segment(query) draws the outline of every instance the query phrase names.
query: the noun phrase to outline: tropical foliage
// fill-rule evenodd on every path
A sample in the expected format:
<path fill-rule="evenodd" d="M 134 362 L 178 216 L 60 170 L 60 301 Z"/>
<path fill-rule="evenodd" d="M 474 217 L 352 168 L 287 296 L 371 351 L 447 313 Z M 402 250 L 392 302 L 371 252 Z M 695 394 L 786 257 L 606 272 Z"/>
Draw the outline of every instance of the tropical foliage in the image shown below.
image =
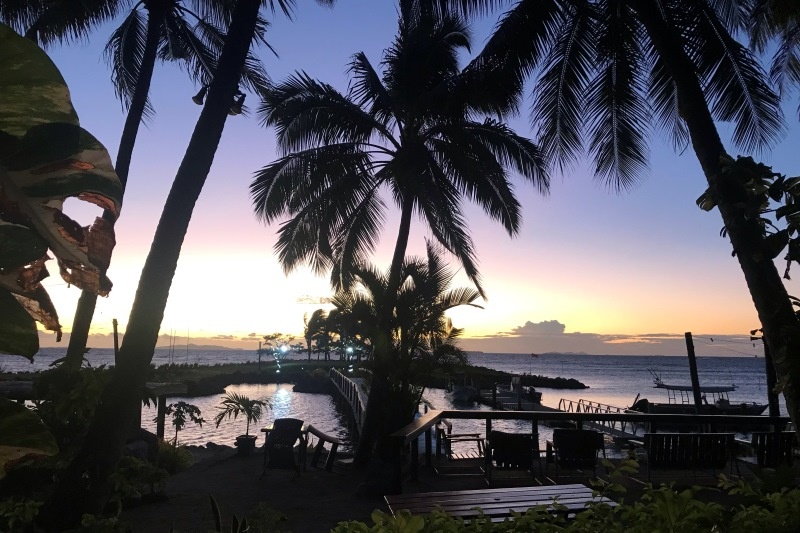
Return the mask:
<path fill-rule="evenodd" d="M 195 206 L 207 178 L 234 99 L 240 92 L 239 85 L 252 45 L 258 34 L 258 21 L 262 2 L 257 0 L 240 0 L 230 5 L 230 23 L 202 109 L 185 154 L 174 180 L 142 271 L 123 341 L 118 354 L 115 372 L 103 395 L 83 446 L 65 474 L 59 480 L 43 514 L 43 522 L 57 520 L 62 523 L 76 524 L 84 512 L 100 510 L 112 488 L 109 478 L 121 456 L 127 427 L 135 423 L 141 387 L 145 383 L 184 238 Z M 278 0 L 265 5 L 289 11 L 295 3 L 286 0 Z M 83 481 L 87 471 L 91 479 L 87 483 Z M 51 523 L 44 526 L 54 528 L 55 524 Z M 90 486 L 92 491 L 80 490 Z"/>
<path fill-rule="evenodd" d="M 765 53 L 770 44 L 776 43 L 770 67 L 770 77 L 782 96 L 794 93 L 791 89 L 800 87 L 800 5 L 792 0 L 750 0 L 746 3 L 748 8 L 747 27 L 752 46 L 758 53 Z M 798 115 L 800 118 L 800 107 L 798 107 Z"/>
<path fill-rule="evenodd" d="M 175 429 L 175 435 L 173 441 L 173 446 L 177 448 L 178 436 L 179 431 L 182 430 L 189 421 L 193 422 L 197 426 L 201 427 L 205 421 L 201 415 L 201 410 L 195 405 L 184 401 L 180 401 L 167 405 L 164 415 L 172 417 L 172 424 Z M 158 417 L 155 417 L 153 421 L 157 421 Z"/>
<path fill-rule="evenodd" d="M 40 282 L 49 275 L 45 266 L 49 249 L 56 256 L 62 278 L 67 282 L 95 293 L 107 294 L 112 285 L 104 273 L 109 263 L 114 243 L 113 225 L 99 216 L 91 227 L 83 227 L 61 211 L 66 198 L 77 198 L 94 204 L 116 215 L 121 207 L 122 189 L 107 152 L 101 143 L 80 127 L 77 116 L 70 102 L 68 89 L 58 70 L 44 52 L 6 26 L 0 25 L 0 152 L 0 319 L 0 352 L 23 355 L 30 358 L 38 351 L 38 338 L 34 318 L 59 335 L 61 329 L 56 311 Z"/>
<path fill-rule="evenodd" d="M 268 91 L 259 111 L 266 125 L 275 127 L 281 157 L 258 172 L 250 188 L 257 215 L 268 223 L 288 217 L 280 229 L 276 247 L 279 259 L 287 272 L 305 262 L 320 273 L 329 271 L 335 289 L 350 289 L 357 265 L 364 265 L 377 243 L 387 210 L 384 195 L 400 210 L 400 223 L 382 302 L 376 302 L 378 314 L 377 333 L 372 335 L 376 372 L 358 452 L 358 463 L 366 461 L 377 433 L 378 417 L 371 406 L 383 404 L 390 354 L 391 317 L 394 313 L 414 214 L 420 217 L 438 243 L 454 256 L 482 295 L 475 251 L 461 201 L 469 197 L 513 236 L 520 228 L 520 207 L 511 184 L 512 175 L 519 175 L 544 194 L 550 184 L 537 146 L 484 112 L 493 110 L 479 80 L 461 73 L 458 54 L 470 48 L 469 25 L 440 2 L 400 0 L 398 33 L 382 59 L 383 73 L 374 67 L 363 52 L 355 53 L 349 66 L 351 81 L 347 95 L 301 71 Z"/>
<path fill-rule="evenodd" d="M 481 307 L 474 302 L 481 297 L 477 290 L 469 288 L 450 289 L 454 276 L 435 247 L 429 243 L 427 258 L 408 258 L 401 266 L 401 283 L 394 314 L 390 323 L 390 359 L 393 363 L 386 369 L 390 382 L 397 395 L 395 399 L 403 404 L 404 411 L 399 418 L 406 422 L 411 418 L 423 392 L 423 388 L 414 386 L 420 378 L 437 369 L 451 372 L 467 364 L 466 354 L 456 346 L 455 341 L 461 333 L 460 329 L 454 328 L 446 313 L 450 309 L 461 306 Z M 348 316 L 362 325 L 364 331 L 376 334 L 380 308 L 385 299 L 389 281 L 389 275 L 371 266 L 354 269 L 355 286 L 347 291 L 339 291 L 331 301 L 341 316 Z M 370 333 L 366 333 L 368 341 Z"/>
<path fill-rule="evenodd" d="M 187 8 L 181 0 L 154 0 L 135 3 L 118 28 L 112 33 L 104 51 L 112 72 L 112 81 L 118 96 L 128 111 L 122 133 L 115 166 L 124 189 L 127 182 L 133 152 L 140 123 L 154 113 L 148 97 L 156 61 L 174 62 L 184 67 L 192 79 L 203 87 L 201 91 L 205 95 L 225 39 L 223 28 L 230 20 L 230 5 L 223 2 L 203 1 L 194 3 L 200 10 L 199 14 Z M 10 4 L 0 11 L 0 19 L 7 20 L 44 45 L 84 37 L 97 26 L 113 18 L 129 6 L 129 2 L 114 0 L 98 0 L 77 4 L 68 9 L 60 2 L 30 2 L 24 7 Z M 67 356 L 67 363 L 77 369 L 83 355 L 96 302 L 96 295 L 84 291 L 79 301 L 72 327 Z M 249 53 L 239 81 L 243 87 L 259 93 L 268 85 L 268 78 L 260 61 Z M 236 100 L 231 99 L 231 114 L 241 114 L 245 94 L 238 88 Z M 256 31 L 256 42 L 265 43 L 266 21 L 259 18 Z M 115 221 L 116 213 L 105 213 L 104 218 Z M 203 97 L 195 97 L 196 102 L 202 104 Z"/>
<path fill-rule="evenodd" d="M 219 412 L 215 415 L 214 420 L 217 428 L 226 419 L 232 418 L 235 420 L 241 414 L 247 422 L 245 435 L 249 435 L 249 428 L 251 423 L 255 423 L 259 421 L 263 415 L 263 410 L 269 407 L 270 403 L 268 399 L 260 400 L 256 399 L 252 399 L 244 395 L 228 391 L 217 408 Z"/>

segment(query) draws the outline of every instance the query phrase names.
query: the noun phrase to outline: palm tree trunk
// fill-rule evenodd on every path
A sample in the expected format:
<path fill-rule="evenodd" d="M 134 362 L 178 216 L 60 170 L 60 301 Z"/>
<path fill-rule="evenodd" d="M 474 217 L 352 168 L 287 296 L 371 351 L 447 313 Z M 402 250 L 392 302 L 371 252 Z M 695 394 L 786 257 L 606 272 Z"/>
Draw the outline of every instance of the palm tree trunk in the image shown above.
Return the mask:
<path fill-rule="evenodd" d="M 677 34 L 652 7 L 636 4 L 637 12 L 661 58 L 677 85 L 680 112 L 688 127 L 694 148 L 709 185 L 709 190 L 715 199 L 753 300 L 786 402 L 789 414 L 800 433 L 800 358 L 800 325 L 780 275 L 764 245 L 764 234 L 754 217 L 749 217 L 742 206 L 746 193 L 742 180 L 737 177 L 720 173 L 721 159 L 726 154 L 703 94 L 694 66 L 686 55 Z"/>
<path fill-rule="evenodd" d="M 45 519 L 59 522 L 47 524 L 50 528 L 76 524 L 84 512 L 98 512 L 112 489 L 108 479 L 121 456 L 128 429 L 136 420 L 136 410 L 132 408 L 141 398 L 180 252 L 193 210 L 211 167 L 254 33 L 260 2 L 256 0 L 238 0 L 217 69 L 209 89 L 207 102 L 201 113 L 168 197 L 142 273 L 116 366 L 109 384 L 104 390 L 83 447 L 57 485 L 46 509 L 40 514 Z"/>
<path fill-rule="evenodd" d="M 391 421 L 385 420 L 382 410 L 386 409 L 389 386 L 389 371 L 391 351 L 391 321 L 400 283 L 401 266 L 404 260 L 410 233 L 410 228 L 413 211 L 413 202 L 405 200 L 402 208 L 400 225 L 390 268 L 383 308 L 379 310 L 379 321 L 377 331 L 377 337 L 374 341 L 373 373 L 362 430 L 354 460 L 354 465 L 362 467 L 369 463 L 377 442 L 388 437 L 387 428 L 391 428 Z"/>
<path fill-rule="evenodd" d="M 137 81 L 126 118 L 117 154 L 115 169 L 124 191 L 129 173 L 133 150 L 146 105 L 156 60 L 161 29 L 165 16 L 164 12 L 156 6 L 148 7 L 148 28 L 140 75 Z M 72 368 L 80 368 L 87 343 L 90 328 L 97 301 L 97 294 L 84 290 L 79 298 L 73 320 L 69 343 L 64 364 Z M 104 211 L 103 217 L 110 221 L 115 222 L 112 212 Z"/>

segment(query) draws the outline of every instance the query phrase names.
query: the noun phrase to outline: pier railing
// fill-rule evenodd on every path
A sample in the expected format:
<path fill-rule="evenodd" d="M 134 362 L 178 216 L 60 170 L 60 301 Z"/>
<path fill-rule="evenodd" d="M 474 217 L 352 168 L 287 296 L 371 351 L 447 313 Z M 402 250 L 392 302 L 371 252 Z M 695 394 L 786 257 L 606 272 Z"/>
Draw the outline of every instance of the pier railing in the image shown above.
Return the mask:
<path fill-rule="evenodd" d="M 366 409 L 367 397 L 362 387 L 360 378 L 350 378 L 335 368 L 331 368 L 329 374 L 331 379 L 343 398 L 351 408 L 357 431 L 360 433 L 362 428 L 363 419 Z"/>
<path fill-rule="evenodd" d="M 588 421 L 585 423 L 588 428 L 595 429 L 615 437 L 632 438 L 644 433 L 646 425 L 624 420 L 620 421 L 614 420 L 605 420 L 601 421 Z M 559 402 L 558 406 L 558 410 L 572 413 L 637 413 L 626 408 L 583 399 L 580 399 L 576 401 L 562 398 Z"/>
<path fill-rule="evenodd" d="M 627 422 L 631 424 L 654 424 L 660 426 L 670 426 L 683 425 L 691 428 L 748 425 L 770 425 L 781 428 L 791 421 L 787 416 L 774 417 L 759 415 L 658 414 L 643 413 L 531 411 L 498 411 L 432 410 L 391 435 L 395 442 L 397 453 L 395 480 L 395 489 L 401 493 L 404 466 L 402 458 L 407 452 L 410 458 L 409 471 L 412 479 L 417 479 L 419 463 L 419 437 L 424 434 L 424 461 L 427 466 L 433 466 L 433 444 L 432 434 L 437 423 L 442 419 L 470 419 L 485 420 L 487 436 L 492 430 L 492 420 L 524 420 L 531 421 L 532 431 L 536 432 L 539 422 L 552 422 L 573 423 L 579 428 L 591 422 Z"/>

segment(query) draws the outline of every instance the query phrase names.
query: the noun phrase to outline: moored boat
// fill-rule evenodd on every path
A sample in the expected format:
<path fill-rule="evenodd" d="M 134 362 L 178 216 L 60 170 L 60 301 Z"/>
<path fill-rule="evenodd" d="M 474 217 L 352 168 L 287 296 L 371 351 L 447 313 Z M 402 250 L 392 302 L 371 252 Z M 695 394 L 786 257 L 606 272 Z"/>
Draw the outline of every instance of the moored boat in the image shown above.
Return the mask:
<path fill-rule="evenodd" d="M 693 394 L 695 389 L 690 385 L 676 385 L 664 383 L 658 375 L 651 371 L 655 388 L 666 390 L 668 402 L 662 403 L 652 402 L 645 398 L 636 400 L 630 408 L 632 410 L 642 412 L 664 414 L 690 414 L 696 412 Z M 731 403 L 728 394 L 738 388 L 733 384 L 729 386 L 700 386 L 699 390 L 703 404 L 699 407 L 702 414 L 749 415 L 761 415 L 766 409 L 768 405 L 754 402 Z"/>

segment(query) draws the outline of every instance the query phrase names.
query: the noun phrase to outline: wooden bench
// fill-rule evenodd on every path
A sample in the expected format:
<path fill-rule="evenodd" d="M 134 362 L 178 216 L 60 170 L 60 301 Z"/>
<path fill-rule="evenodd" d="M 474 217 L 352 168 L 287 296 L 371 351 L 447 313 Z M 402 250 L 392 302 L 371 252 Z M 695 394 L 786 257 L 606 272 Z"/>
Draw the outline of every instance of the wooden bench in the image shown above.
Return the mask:
<path fill-rule="evenodd" d="M 344 443 L 342 440 L 331 436 L 319 430 L 312 425 L 308 425 L 306 429 L 307 440 L 311 434 L 319 439 L 314 447 L 314 451 L 310 463 L 312 467 L 316 467 L 319 460 L 324 449 L 324 443 L 331 443 L 331 448 L 326 459 L 324 469 L 327 471 L 332 471 L 339 446 Z"/>
<path fill-rule="evenodd" d="M 723 469 L 733 455 L 734 443 L 734 433 L 647 433 L 644 437 L 644 446 L 647 456 L 648 481 L 654 469 L 691 470 L 695 476 L 698 469 L 711 469 L 715 472 Z"/>
<path fill-rule="evenodd" d="M 482 513 L 494 521 L 501 521 L 512 516 L 512 512 L 524 513 L 531 508 L 544 505 L 549 509 L 555 511 L 554 503 L 561 508 L 556 511 L 570 515 L 585 510 L 588 504 L 596 502 L 616 506 L 615 502 L 605 497 L 594 497 L 590 488 L 580 484 L 535 486 L 507 488 L 437 492 L 394 495 L 385 495 L 385 500 L 393 515 L 402 510 L 406 510 L 416 515 L 429 513 L 434 510 L 439 509 L 451 516 L 467 519 L 477 517 Z"/>

